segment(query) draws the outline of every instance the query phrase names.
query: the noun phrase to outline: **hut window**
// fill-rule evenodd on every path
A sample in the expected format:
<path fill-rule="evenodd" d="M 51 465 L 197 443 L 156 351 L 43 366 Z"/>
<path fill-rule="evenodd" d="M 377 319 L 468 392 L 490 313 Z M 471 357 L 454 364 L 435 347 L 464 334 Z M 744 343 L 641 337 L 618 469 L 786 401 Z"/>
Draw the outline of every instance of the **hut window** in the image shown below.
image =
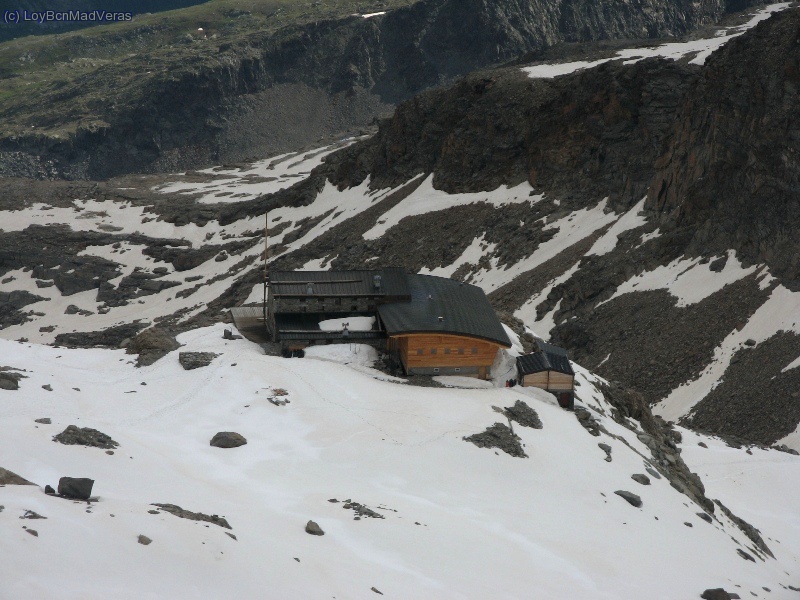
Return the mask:
<path fill-rule="evenodd" d="M 433 368 L 433 372 L 436 373 L 437 373 L 441 370 L 438 368 Z"/>
<path fill-rule="evenodd" d="M 431 348 L 430 354 L 431 353 L 433 355 L 437 354 L 437 349 L 435 348 Z"/>
<path fill-rule="evenodd" d="M 424 350 L 421 348 L 419 349 L 417 349 L 417 355 L 422 355 L 424 354 Z"/>
<path fill-rule="evenodd" d="M 357 311 L 358 309 L 357 305 L 351 305 L 351 310 L 353 311 Z"/>
<path fill-rule="evenodd" d="M 449 354 L 451 353 L 451 349 L 449 348 L 445 348 L 444 351 L 445 354 Z"/>
<path fill-rule="evenodd" d="M 461 355 L 465 354 L 464 353 L 464 348 L 459 348 L 458 350 L 458 354 Z"/>
<path fill-rule="evenodd" d="M 478 349 L 477 347 L 473 347 L 471 350 L 472 354 L 476 354 L 478 353 Z"/>
<path fill-rule="evenodd" d="M 460 372 L 461 369 L 458 367 L 456 367 L 454 368 L 455 372 Z"/>
<path fill-rule="evenodd" d="M 337 298 L 334 300 L 334 304 L 336 305 L 340 305 L 342 304 L 342 300 L 341 298 Z"/>

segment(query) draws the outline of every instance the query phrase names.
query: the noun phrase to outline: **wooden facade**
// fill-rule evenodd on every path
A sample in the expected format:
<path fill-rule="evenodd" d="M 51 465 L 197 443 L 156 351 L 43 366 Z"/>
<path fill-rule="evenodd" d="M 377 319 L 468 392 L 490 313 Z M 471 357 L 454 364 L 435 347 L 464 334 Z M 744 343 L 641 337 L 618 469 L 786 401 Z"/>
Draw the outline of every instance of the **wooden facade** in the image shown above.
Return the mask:
<path fill-rule="evenodd" d="M 573 392 L 574 386 L 574 376 L 550 370 L 541 372 L 524 375 L 522 382 L 523 386 L 529 386 L 538 387 L 552 392 L 563 391 Z"/>
<path fill-rule="evenodd" d="M 495 359 L 497 352 L 502 346 L 496 343 L 465 336 L 442 334 L 419 333 L 394 336 L 389 338 L 386 348 L 395 356 L 408 374 L 447 375 L 460 375 L 471 376 L 487 379 L 490 373 L 490 368 Z"/>

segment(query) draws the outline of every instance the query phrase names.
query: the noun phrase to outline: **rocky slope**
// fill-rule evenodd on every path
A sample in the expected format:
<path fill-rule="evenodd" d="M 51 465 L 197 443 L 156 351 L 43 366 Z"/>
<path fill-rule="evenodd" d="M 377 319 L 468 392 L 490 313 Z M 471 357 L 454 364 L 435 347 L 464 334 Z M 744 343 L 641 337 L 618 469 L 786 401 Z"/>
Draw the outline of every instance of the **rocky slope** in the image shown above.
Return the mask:
<path fill-rule="evenodd" d="M 4 179 L 0 206 L 5 212 L 0 241 L 0 295 L 3 337 L 75 345 L 119 345 L 153 322 L 181 331 L 223 318 L 226 307 L 261 298 L 259 259 L 265 211 L 269 212 L 271 255 L 277 268 L 361 267 L 378 263 L 467 280 L 483 287 L 497 308 L 520 319 L 531 331 L 568 347 L 574 360 L 636 392 L 665 419 L 760 442 L 800 444 L 794 431 L 800 421 L 797 370 L 800 303 L 792 259 L 797 256 L 796 194 L 789 178 L 794 171 L 797 99 L 791 65 L 798 51 L 790 32 L 797 31 L 800 10 L 790 9 L 771 17 L 702 64 L 702 44 L 691 45 L 685 56 L 665 45 L 663 53 L 681 60 L 615 61 L 558 78 L 533 78 L 518 66 L 475 73 L 447 89 L 430 91 L 400 105 L 393 117 L 381 123 L 377 134 L 338 151 L 334 147 L 173 176 L 127 176 L 100 183 Z M 784 138 L 772 128 L 742 128 L 738 147 L 750 158 L 732 175 L 743 179 L 720 198 L 687 186 L 685 196 L 671 192 L 686 183 L 680 176 L 701 156 L 711 170 L 730 169 L 718 136 L 737 133 L 725 122 L 736 108 L 786 125 Z M 786 188 L 769 203 L 759 203 L 746 183 L 750 178 Z M 719 114 L 687 138 L 687 120 L 707 110 Z M 762 79 L 776 94 L 750 94 Z M 753 224 L 736 213 L 752 210 Z M 749 73 L 750 87 L 735 82 Z"/>
<path fill-rule="evenodd" d="M 224 162 L 301 146 L 324 136 L 362 127 L 400 100 L 478 68 L 538 52 L 560 42 L 676 36 L 719 19 L 730 7 L 723 0 L 620 3 L 612 11 L 588 1 L 489 2 L 485 0 L 428 0 L 372 17 L 329 17 L 316 5 L 287 8 L 298 12 L 291 22 L 280 21 L 283 7 L 264 17 L 265 32 L 252 31 L 245 26 L 250 12 L 222 6 L 208 26 L 209 16 L 190 8 L 179 25 L 166 25 L 152 19 L 108 30 L 97 39 L 71 34 L 53 49 L 15 47 L 13 41 L 0 48 L 6 79 L 0 94 L 4 125 L 0 138 L 0 174 L 35 177 L 102 178 L 121 173 L 178 169 L 216 162 Z M 109 58 L 107 47 L 120 46 L 131 53 Z M 37 75 L 42 60 L 50 71 Z M 408 3 L 399 1 L 382 4 L 391 8 Z"/>

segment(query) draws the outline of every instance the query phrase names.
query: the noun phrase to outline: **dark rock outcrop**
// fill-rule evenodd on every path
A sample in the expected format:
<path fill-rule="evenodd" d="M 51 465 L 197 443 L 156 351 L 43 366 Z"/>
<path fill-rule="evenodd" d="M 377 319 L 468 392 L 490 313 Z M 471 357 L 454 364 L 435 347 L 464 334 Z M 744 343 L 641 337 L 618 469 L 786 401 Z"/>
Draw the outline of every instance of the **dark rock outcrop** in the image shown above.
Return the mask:
<path fill-rule="evenodd" d="M 226 529 L 232 529 L 230 525 L 226 519 L 217 515 L 209 515 L 202 513 L 189 511 L 184 509 L 179 506 L 172 504 L 164 504 L 154 503 L 152 505 L 157 507 L 164 511 L 181 518 L 197 521 L 212 523 Z"/>
<path fill-rule="evenodd" d="M 35 485 L 35 484 L 4 468 L 0 468 L 0 485 Z"/>
<path fill-rule="evenodd" d="M 795 290 L 800 289 L 800 206 L 797 190 L 800 186 L 800 48 L 797 42 L 800 11 L 789 10 L 776 14 L 746 34 L 731 41 L 710 57 L 701 77 L 686 96 L 676 117 L 676 125 L 649 190 L 648 206 L 662 214 L 664 222 L 693 228 L 691 248 L 705 252 L 723 251 L 732 247 L 749 263 L 768 263 L 772 273 Z"/>
<path fill-rule="evenodd" d="M 784 369 L 790 357 L 800 345 L 800 335 L 792 332 L 783 332 L 753 347 L 747 345 L 735 353 L 720 383 L 695 406 L 683 424 L 698 430 L 742 438 L 764 444 L 772 444 L 791 433 L 800 421 L 800 369 Z"/>
<path fill-rule="evenodd" d="M 138 332 L 147 327 L 150 323 L 131 323 L 107 328 L 101 331 L 65 333 L 56 335 L 55 344 L 59 346 L 64 346 L 72 348 L 91 348 L 95 347 L 118 348 L 126 341 L 136 336 Z"/>
<path fill-rule="evenodd" d="M 156 326 L 142 331 L 133 337 L 126 347 L 126 353 L 131 354 L 138 354 L 137 362 L 137 366 L 147 366 L 152 364 L 170 352 L 180 347 L 174 336 L 164 329 Z"/>
<path fill-rule="evenodd" d="M 525 452 L 521 443 L 521 439 L 506 425 L 501 423 L 497 423 L 487 428 L 484 432 L 464 437 L 463 439 L 474 444 L 480 448 L 496 448 L 512 456 L 524 458 L 528 456 Z"/>
<path fill-rule="evenodd" d="M 80 445 L 105 449 L 114 449 L 120 445 L 107 435 L 97 430 L 90 428 L 80 428 L 74 425 L 69 425 L 64 431 L 53 437 L 53 440 L 66 445 Z"/>
<path fill-rule="evenodd" d="M 181 352 L 179 355 L 179 362 L 185 370 L 191 370 L 207 366 L 219 355 L 214 353 L 206 352 Z"/>
<path fill-rule="evenodd" d="M 513 406 L 504 409 L 504 412 L 509 419 L 523 426 L 538 429 L 542 429 L 543 425 L 536 411 L 521 400 L 517 400 Z"/>

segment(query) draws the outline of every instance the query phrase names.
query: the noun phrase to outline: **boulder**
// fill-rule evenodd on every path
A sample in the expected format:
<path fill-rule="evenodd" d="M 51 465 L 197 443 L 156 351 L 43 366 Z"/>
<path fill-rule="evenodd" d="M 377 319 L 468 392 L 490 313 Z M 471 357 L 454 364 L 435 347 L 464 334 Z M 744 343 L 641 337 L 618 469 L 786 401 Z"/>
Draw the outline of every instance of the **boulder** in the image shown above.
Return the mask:
<path fill-rule="evenodd" d="M 210 442 L 211 446 L 222 448 L 232 448 L 241 446 L 247 444 L 247 440 L 241 434 L 234 432 L 219 432 L 214 435 Z"/>
<path fill-rule="evenodd" d="M 635 481 L 643 485 L 650 485 L 650 480 L 646 475 L 642 474 L 634 474 L 630 477 Z"/>
<path fill-rule="evenodd" d="M 79 428 L 74 425 L 69 425 L 64 431 L 53 437 L 53 440 L 66 445 L 80 445 L 103 448 L 104 449 L 114 449 L 120 445 L 107 435 L 97 430 L 90 428 Z"/>
<path fill-rule="evenodd" d="M 641 498 L 637 495 L 627 491 L 622 490 L 618 490 L 613 493 L 619 496 L 626 500 L 631 505 L 638 508 L 642 506 L 642 502 Z"/>
<path fill-rule="evenodd" d="M 306 525 L 305 530 L 308 533 L 312 535 L 320 536 L 324 535 L 324 532 L 317 523 L 312 520 L 309 520 Z"/>
<path fill-rule="evenodd" d="M 185 370 L 191 370 L 202 367 L 208 366 L 218 354 L 207 352 L 181 352 L 179 355 L 179 361 Z"/>
<path fill-rule="evenodd" d="M 41 424 L 51 424 L 52 422 L 50 418 L 38 418 L 40 419 L 35 419 L 35 422 Z"/>
<path fill-rule="evenodd" d="M 131 354 L 138 354 L 137 366 L 147 366 L 152 364 L 170 352 L 180 347 L 180 345 L 173 336 L 164 329 L 156 326 L 157 327 L 151 327 L 139 333 L 131 339 L 126 348 L 126 353 Z"/>
<path fill-rule="evenodd" d="M 0 389 L 7 390 L 19 390 L 19 380 L 23 377 L 16 373 L 6 372 L 0 371 Z"/>
<path fill-rule="evenodd" d="M 143 535 L 139 535 L 137 539 L 138 543 L 142 545 L 148 545 L 153 542 L 152 541 L 149 537 Z"/>
<path fill-rule="evenodd" d="M 83 478 L 61 477 L 58 486 L 58 494 L 65 497 L 83 500 L 88 500 L 91 496 L 94 480 L 87 478 Z"/>

